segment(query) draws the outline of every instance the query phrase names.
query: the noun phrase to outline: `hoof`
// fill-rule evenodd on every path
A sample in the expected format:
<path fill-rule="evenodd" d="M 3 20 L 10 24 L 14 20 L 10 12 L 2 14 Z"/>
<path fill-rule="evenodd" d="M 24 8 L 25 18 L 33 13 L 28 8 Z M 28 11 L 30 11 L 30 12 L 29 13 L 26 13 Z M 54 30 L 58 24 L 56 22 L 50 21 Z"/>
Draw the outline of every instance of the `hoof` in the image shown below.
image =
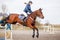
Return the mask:
<path fill-rule="evenodd" d="M 39 35 L 36 35 L 37 38 L 39 38 Z"/>
<path fill-rule="evenodd" d="M 36 36 L 32 35 L 33 38 Z"/>

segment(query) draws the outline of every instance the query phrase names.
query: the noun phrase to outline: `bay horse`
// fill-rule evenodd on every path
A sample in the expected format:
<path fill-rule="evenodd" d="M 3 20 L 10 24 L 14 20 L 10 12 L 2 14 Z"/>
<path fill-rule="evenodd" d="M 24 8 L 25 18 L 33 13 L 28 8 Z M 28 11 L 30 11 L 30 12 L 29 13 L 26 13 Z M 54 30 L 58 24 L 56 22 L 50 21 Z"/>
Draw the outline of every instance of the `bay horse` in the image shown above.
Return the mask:
<path fill-rule="evenodd" d="M 18 16 L 20 15 L 18 14 L 10 14 L 8 18 L 10 18 L 6 20 L 6 22 L 11 24 L 16 23 L 18 23 L 24 25 L 25 23 L 26 26 L 31 28 L 32 30 L 33 28 L 33 35 L 32 36 L 34 39 L 35 35 L 35 29 L 37 32 L 36 38 L 37 37 L 38 39 L 39 35 L 39 31 L 37 27 L 35 25 L 35 21 L 36 17 L 38 17 L 42 19 L 44 19 L 43 12 L 42 14 L 42 9 L 41 8 L 35 11 L 29 15 L 28 16 L 25 22 L 21 20 Z"/>

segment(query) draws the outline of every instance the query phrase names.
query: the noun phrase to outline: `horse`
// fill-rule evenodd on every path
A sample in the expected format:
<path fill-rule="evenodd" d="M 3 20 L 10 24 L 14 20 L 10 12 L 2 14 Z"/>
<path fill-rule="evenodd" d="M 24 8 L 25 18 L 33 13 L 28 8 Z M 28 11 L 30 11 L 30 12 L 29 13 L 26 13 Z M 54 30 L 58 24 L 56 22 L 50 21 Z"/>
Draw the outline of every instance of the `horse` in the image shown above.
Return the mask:
<path fill-rule="evenodd" d="M 42 9 L 41 8 L 33 12 L 29 15 L 28 16 L 26 19 L 26 21 L 22 21 L 18 16 L 20 15 L 18 14 L 10 14 L 7 20 L 6 19 L 6 23 L 14 24 L 18 23 L 24 25 L 24 24 L 28 27 L 30 27 L 33 31 L 33 35 L 32 36 L 34 39 L 35 35 L 35 29 L 37 32 L 36 31 L 37 35 L 36 36 L 38 39 L 39 35 L 39 31 L 37 27 L 36 28 L 35 23 L 36 17 L 38 17 L 42 19 L 44 19 L 43 12 L 42 14 Z"/>

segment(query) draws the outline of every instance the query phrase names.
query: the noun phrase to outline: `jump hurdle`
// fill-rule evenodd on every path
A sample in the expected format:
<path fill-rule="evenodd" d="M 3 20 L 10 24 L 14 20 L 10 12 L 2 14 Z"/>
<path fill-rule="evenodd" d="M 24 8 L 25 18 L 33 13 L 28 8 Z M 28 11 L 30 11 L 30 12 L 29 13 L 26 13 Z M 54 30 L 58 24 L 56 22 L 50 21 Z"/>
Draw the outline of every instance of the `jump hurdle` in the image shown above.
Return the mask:
<path fill-rule="evenodd" d="M 48 24 L 49 25 L 44 25 L 42 26 L 43 28 L 44 33 L 45 32 L 49 32 L 50 34 L 54 34 L 54 29 L 55 31 L 54 25 Z"/>
<path fill-rule="evenodd" d="M 5 25 L 5 40 L 14 40 L 12 39 L 12 24 L 11 24 L 10 28 L 7 26 L 7 24 Z M 8 28 L 7 28 L 8 27 Z M 10 29 L 11 28 L 11 29 Z"/>

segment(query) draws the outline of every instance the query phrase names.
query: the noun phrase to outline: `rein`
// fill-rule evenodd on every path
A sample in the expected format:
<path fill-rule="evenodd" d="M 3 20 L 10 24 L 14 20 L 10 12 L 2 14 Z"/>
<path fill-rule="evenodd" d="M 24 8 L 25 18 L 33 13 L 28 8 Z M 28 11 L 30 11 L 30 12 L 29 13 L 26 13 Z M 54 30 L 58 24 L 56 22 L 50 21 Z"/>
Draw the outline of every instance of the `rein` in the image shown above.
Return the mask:
<path fill-rule="evenodd" d="M 31 20 L 35 20 L 36 18 L 36 12 L 33 12 L 33 13 L 29 15 L 29 17 Z"/>
<path fill-rule="evenodd" d="M 29 18 L 33 20 L 33 18 L 31 17 Z"/>

